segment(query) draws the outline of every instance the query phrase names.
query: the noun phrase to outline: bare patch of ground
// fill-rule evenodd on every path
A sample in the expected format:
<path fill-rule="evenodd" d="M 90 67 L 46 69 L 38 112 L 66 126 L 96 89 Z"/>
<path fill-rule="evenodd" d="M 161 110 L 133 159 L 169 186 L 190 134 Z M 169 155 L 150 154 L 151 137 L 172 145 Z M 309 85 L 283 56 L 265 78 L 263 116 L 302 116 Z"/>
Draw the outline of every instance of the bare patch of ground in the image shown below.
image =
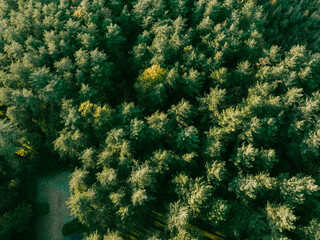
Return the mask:
<path fill-rule="evenodd" d="M 39 179 L 37 183 L 37 203 L 48 203 L 50 209 L 48 214 L 44 216 L 38 218 L 36 222 L 36 240 L 61 240 L 65 239 L 62 234 L 62 228 L 64 224 L 75 218 L 71 215 L 70 211 L 67 207 L 66 202 L 70 196 L 69 187 L 69 180 L 70 172 L 65 171 L 49 176 Z"/>

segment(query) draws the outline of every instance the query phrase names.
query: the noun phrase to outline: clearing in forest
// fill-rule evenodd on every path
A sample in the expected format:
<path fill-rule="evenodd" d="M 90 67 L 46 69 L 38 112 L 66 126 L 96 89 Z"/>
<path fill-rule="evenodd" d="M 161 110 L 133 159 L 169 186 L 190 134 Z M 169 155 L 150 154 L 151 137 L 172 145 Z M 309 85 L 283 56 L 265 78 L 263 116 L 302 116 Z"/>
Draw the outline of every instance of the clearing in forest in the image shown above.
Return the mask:
<path fill-rule="evenodd" d="M 45 215 L 38 218 L 36 222 L 36 240 L 65 240 L 69 238 L 63 237 L 62 232 L 63 225 L 68 222 L 74 219 L 70 211 L 67 207 L 66 202 L 68 199 L 70 194 L 69 189 L 69 180 L 70 172 L 66 171 L 45 177 L 39 179 L 37 183 L 37 203 L 49 203 L 49 212 Z"/>

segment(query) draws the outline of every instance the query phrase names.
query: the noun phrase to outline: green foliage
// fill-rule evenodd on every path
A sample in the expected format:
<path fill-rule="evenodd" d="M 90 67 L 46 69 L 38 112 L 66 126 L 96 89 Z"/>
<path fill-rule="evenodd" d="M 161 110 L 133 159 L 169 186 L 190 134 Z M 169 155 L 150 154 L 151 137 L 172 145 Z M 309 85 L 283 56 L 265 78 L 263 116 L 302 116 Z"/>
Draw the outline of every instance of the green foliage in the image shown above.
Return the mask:
<path fill-rule="evenodd" d="M 258 3 L 263 4 L 265 13 L 264 28 L 264 34 L 265 36 L 271 44 L 275 44 L 282 47 L 286 50 L 290 49 L 292 45 L 302 44 L 306 46 L 312 51 L 319 52 L 319 16 L 318 0 L 290 1 L 277 0 L 271 1 L 259 0 Z"/>
<path fill-rule="evenodd" d="M 164 93 L 165 87 L 164 82 L 166 71 L 158 65 L 153 65 L 149 68 L 145 69 L 141 75 L 139 76 L 138 80 L 135 85 L 136 90 L 138 94 L 138 96 L 140 103 L 141 104 L 150 108 L 150 102 L 152 102 L 152 104 L 160 105 L 161 106 L 164 101 L 166 97 L 165 92 Z"/>
<path fill-rule="evenodd" d="M 81 225 L 78 221 L 79 220 L 75 219 L 65 224 L 64 225 L 62 229 L 62 232 L 63 236 L 67 236 L 69 235 L 80 231 L 82 226 Z"/>
<path fill-rule="evenodd" d="M 297 218 L 294 214 L 292 208 L 291 210 L 290 206 L 273 204 L 272 204 L 268 203 L 266 207 L 266 213 L 268 217 L 270 220 L 270 226 L 273 231 L 279 230 L 277 231 L 281 232 L 285 230 L 291 230 L 295 228 L 294 223 L 297 219 Z"/>
<path fill-rule="evenodd" d="M 26 225 L 30 222 L 31 218 L 31 206 L 26 204 L 21 204 L 12 210 L 7 212 L 3 215 L 0 218 L 1 227 L 0 228 L 0 238 L 3 239 L 11 239 L 14 232 L 15 233 L 20 233 L 24 231 L 26 227 Z"/>
<path fill-rule="evenodd" d="M 32 217 L 31 205 L 23 200 L 23 189 L 25 186 L 25 182 L 27 170 L 27 166 L 28 161 L 32 160 L 35 153 L 33 151 L 27 143 L 23 135 L 23 132 L 14 124 L 6 120 L 0 119 L 0 239 L 15 239 L 16 234 L 20 234 L 27 229 Z"/>
<path fill-rule="evenodd" d="M 307 195 L 315 197 L 319 196 L 318 195 L 319 187 L 316 183 L 315 179 L 314 179 L 310 176 L 304 177 L 300 174 L 297 176 L 295 176 L 289 179 L 288 179 L 287 175 L 280 184 L 280 188 L 281 194 L 284 200 L 288 203 L 293 205 L 296 204 L 303 204 L 307 197 Z"/>
<path fill-rule="evenodd" d="M 24 181 L 28 176 L 44 172 L 59 161 L 61 165 L 75 168 L 69 183 L 71 195 L 67 205 L 83 226 L 85 239 L 125 239 L 131 232 L 137 239 L 204 239 L 203 231 L 212 229 L 222 232 L 226 239 L 319 239 L 320 213 L 319 209 L 320 103 L 319 5 L 317 0 L 294 1 L 238 0 L 161 0 L 113 1 L 89 0 L 33 1 L 29 0 L 9 1 L 0 0 L 0 237 L 5 239 L 21 239 L 31 217 L 29 204 L 24 202 Z M 155 229 L 141 229 L 140 222 L 157 222 L 149 212 L 158 210 L 164 218 Z"/>

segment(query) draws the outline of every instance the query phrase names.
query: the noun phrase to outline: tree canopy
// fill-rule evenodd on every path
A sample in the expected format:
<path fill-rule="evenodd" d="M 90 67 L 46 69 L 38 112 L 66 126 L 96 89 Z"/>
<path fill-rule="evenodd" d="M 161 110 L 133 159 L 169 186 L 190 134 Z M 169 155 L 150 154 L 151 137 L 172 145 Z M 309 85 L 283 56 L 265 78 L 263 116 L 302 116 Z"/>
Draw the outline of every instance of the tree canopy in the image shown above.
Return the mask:
<path fill-rule="evenodd" d="M 320 10 L 316 0 L 292 1 L 272 0 L 111 0 L 41 0 L 0 0 L 0 227 L 0 239 L 20 239 L 32 216 L 30 201 L 23 199 L 23 178 L 45 170 L 47 164 L 61 163 L 74 169 L 69 183 L 71 195 L 67 205 L 85 228 L 84 240 L 126 239 L 126 235 L 147 210 L 155 210 L 163 213 L 164 227 L 148 231 L 141 239 L 205 239 L 193 226 L 209 231 L 219 231 L 228 239 L 318 239 L 320 235 L 320 161 Z"/>

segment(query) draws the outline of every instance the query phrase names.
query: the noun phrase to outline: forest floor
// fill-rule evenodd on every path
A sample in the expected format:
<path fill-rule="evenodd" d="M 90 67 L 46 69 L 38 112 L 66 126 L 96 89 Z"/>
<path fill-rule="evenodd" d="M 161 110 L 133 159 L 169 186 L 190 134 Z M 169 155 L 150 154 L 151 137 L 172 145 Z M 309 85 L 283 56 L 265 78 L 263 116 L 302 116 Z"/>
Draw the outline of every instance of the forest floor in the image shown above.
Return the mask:
<path fill-rule="evenodd" d="M 75 218 L 71 215 L 70 211 L 67 207 L 66 202 L 68 199 L 70 194 L 69 189 L 69 180 L 70 172 L 64 171 L 46 177 L 40 178 L 37 182 L 37 197 L 36 199 L 37 203 L 49 203 L 49 213 L 43 216 L 39 217 L 36 221 L 36 240 L 64 240 L 69 239 L 62 236 L 62 229 L 64 224 Z"/>

